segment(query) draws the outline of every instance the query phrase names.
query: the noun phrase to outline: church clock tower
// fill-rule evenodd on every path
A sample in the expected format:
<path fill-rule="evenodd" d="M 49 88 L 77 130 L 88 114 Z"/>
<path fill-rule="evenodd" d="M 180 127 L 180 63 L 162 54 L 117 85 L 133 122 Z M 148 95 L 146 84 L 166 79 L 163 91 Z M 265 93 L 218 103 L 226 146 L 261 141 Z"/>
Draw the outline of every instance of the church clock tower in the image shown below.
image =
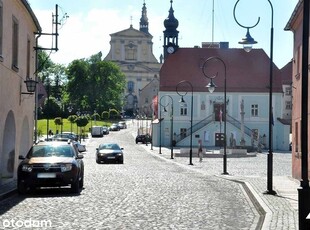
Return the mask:
<path fill-rule="evenodd" d="M 164 21 L 164 25 L 166 29 L 164 32 L 164 46 L 163 44 L 164 50 L 164 59 L 166 59 L 168 55 L 174 53 L 178 48 L 178 36 L 179 30 L 178 32 L 177 28 L 179 24 L 178 20 L 174 17 L 174 11 L 172 5 L 173 1 L 172 0 L 170 1 L 171 5 L 169 12 L 168 19 L 167 17 Z"/>

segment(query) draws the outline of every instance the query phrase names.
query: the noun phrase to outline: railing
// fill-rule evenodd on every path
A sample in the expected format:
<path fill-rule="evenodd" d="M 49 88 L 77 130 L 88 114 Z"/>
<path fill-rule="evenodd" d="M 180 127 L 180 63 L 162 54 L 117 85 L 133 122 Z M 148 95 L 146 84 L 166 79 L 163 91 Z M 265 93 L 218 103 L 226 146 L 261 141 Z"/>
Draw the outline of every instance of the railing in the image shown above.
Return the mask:
<path fill-rule="evenodd" d="M 214 114 L 212 114 L 210 115 L 204 119 L 200 121 L 194 125 L 193 126 L 192 128 L 193 132 L 191 132 L 191 128 L 187 129 L 186 133 L 179 134 L 175 136 L 175 141 L 178 142 L 184 139 L 189 136 L 193 133 L 202 128 L 211 122 L 214 121 Z"/>
<path fill-rule="evenodd" d="M 241 130 L 241 122 L 232 117 L 227 114 L 226 117 L 226 121 L 233 125 L 237 128 Z M 249 128 L 245 126 L 244 125 L 244 130 L 245 134 L 249 136 L 250 138 L 252 135 L 252 130 Z"/>
<path fill-rule="evenodd" d="M 179 134 L 175 136 L 174 136 L 176 143 L 177 143 L 191 135 L 191 133 L 193 133 L 207 125 L 212 122 L 215 121 L 215 115 L 213 114 L 209 115 L 209 116 L 192 126 L 193 132 L 191 132 L 191 128 L 187 129 L 186 133 Z M 232 117 L 227 114 L 226 117 L 226 122 L 228 122 L 240 130 L 241 130 L 241 122 Z M 250 137 L 252 137 L 252 130 L 246 126 L 244 126 L 244 133 Z"/>

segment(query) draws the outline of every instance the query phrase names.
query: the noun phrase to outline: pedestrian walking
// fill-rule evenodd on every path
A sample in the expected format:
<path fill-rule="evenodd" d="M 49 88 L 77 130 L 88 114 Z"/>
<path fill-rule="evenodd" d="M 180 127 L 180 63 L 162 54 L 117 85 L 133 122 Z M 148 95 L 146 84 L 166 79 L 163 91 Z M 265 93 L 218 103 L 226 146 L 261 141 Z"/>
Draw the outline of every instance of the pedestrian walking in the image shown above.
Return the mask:
<path fill-rule="evenodd" d="M 199 161 L 201 164 L 203 157 L 202 142 L 200 139 L 198 142 L 198 153 Z"/>

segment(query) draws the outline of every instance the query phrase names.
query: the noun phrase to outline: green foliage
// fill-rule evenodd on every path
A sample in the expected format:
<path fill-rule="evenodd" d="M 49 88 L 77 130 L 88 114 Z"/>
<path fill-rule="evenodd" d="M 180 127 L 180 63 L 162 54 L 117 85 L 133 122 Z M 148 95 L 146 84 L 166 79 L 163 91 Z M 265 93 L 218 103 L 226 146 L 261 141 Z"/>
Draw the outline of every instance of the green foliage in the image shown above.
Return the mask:
<path fill-rule="evenodd" d="M 92 120 L 97 120 L 95 121 L 100 120 L 100 115 L 98 113 L 94 113 L 91 117 L 92 117 Z"/>
<path fill-rule="evenodd" d="M 49 68 L 54 65 L 54 64 L 50 58 L 47 52 L 43 50 L 38 49 L 40 50 L 36 51 L 38 52 L 38 68 L 37 72 L 44 72 Z"/>
<path fill-rule="evenodd" d="M 88 123 L 88 117 L 86 116 L 79 116 L 81 117 L 77 117 L 76 122 L 77 126 L 79 127 L 83 127 L 87 125 Z"/>
<path fill-rule="evenodd" d="M 103 111 L 101 115 L 102 119 L 104 120 L 108 120 L 110 117 L 110 115 L 108 111 Z"/>
<path fill-rule="evenodd" d="M 71 122 L 69 123 L 75 123 L 77 118 L 77 116 L 75 115 L 71 115 L 66 119 L 69 119 L 67 120 Z"/>
<path fill-rule="evenodd" d="M 61 115 L 61 108 L 58 102 L 55 97 L 49 97 L 51 98 L 46 98 L 45 102 L 44 100 L 44 105 L 42 109 L 42 113 L 45 118 L 53 118 L 58 116 Z"/>
<path fill-rule="evenodd" d="M 77 128 L 77 125 L 75 124 L 72 125 L 69 120 L 65 119 L 63 119 L 63 125 L 62 130 L 65 131 L 71 131 L 71 126 L 72 128 L 72 132 L 77 133 L 79 133 L 80 128 Z M 42 135 L 46 135 L 47 131 L 48 133 L 47 126 L 47 120 L 45 119 L 42 119 L 38 120 L 38 132 L 40 132 L 40 136 Z M 107 121 L 103 122 L 104 121 L 98 121 L 97 120 L 96 125 L 103 126 L 110 126 L 112 122 L 111 121 Z M 50 129 L 55 132 L 57 129 L 57 128 L 54 122 L 49 121 L 49 129 Z M 91 126 L 91 123 L 90 122 L 83 128 L 88 131 Z"/>
<path fill-rule="evenodd" d="M 53 118 L 59 116 L 63 117 L 68 115 L 67 111 L 60 108 L 67 108 L 68 105 L 72 105 L 74 111 L 80 110 L 81 111 L 98 111 L 98 115 L 96 115 L 96 120 L 100 118 L 99 114 L 112 108 L 117 110 L 121 110 L 123 101 L 123 94 L 125 87 L 125 76 L 121 71 L 119 66 L 115 63 L 102 60 L 102 53 L 100 52 L 91 56 L 87 59 L 78 59 L 73 61 L 66 67 L 63 65 L 53 63 L 46 51 L 39 51 L 39 65 L 38 76 L 43 83 L 50 99 L 48 104 L 47 99 L 38 114 L 40 118 Z"/>
<path fill-rule="evenodd" d="M 115 109 L 110 109 L 109 112 L 109 118 L 114 120 L 119 119 L 120 119 L 120 113 Z"/>
<path fill-rule="evenodd" d="M 57 125 L 55 126 L 59 125 L 62 125 L 62 118 L 60 117 L 56 117 L 54 120 L 54 123 Z"/>
<path fill-rule="evenodd" d="M 68 86 L 67 84 L 68 99 L 72 104 L 79 105 L 79 109 L 87 111 L 92 111 L 96 109 L 98 111 L 105 111 L 112 107 L 120 110 L 122 105 L 122 96 L 125 86 L 125 76 L 121 71 L 119 67 L 114 63 L 101 60 L 103 54 L 99 53 L 92 56 L 87 60 L 87 59 L 74 60 L 68 67 L 66 72 L 68 77 Z"/>

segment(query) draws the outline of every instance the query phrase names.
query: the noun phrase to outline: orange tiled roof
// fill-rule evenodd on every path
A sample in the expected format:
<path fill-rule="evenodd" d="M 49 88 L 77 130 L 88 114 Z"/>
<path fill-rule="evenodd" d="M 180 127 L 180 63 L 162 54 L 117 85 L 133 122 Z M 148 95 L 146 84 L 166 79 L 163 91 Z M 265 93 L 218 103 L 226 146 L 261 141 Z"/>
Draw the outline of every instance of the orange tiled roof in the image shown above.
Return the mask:
<path fill-rule="evenodd" d="M 160 91 L 175 91 L 178 83 L 183 80 L 189 81 L 193 86 L 194 91 L 199 92 L 208 92 L 208 90 L 205 86 L 211 81 L 205 77 L 202 71 L 202 67 L 206 59 L 210 57 L 217 57 L 223 60 L 226 66 L 226 77 L 227 81 L 226 86 L 227 92 L 269 92 L 269 69 L 270 59 L 262 49 L 254 49 L 248 53 L 241 49 L 199 48 L 179 48 L 175 53 L 168 56 L 163 65 L 160 71 Z M 210 76 L 217 74 L 219 75 L 213 81 L 217 85 L 216 92 L 224 92 L 224 65 L 217 61 L 207 61 L 207 74 Z M 273 92 L 282 92 L 282 84 L 281 73 L 277 66 L 273 64 Z M 190 90 L 190 86 L 185 85 L 187 91 Z M 178 86 L 182 87 L 183 85 Z"/>

